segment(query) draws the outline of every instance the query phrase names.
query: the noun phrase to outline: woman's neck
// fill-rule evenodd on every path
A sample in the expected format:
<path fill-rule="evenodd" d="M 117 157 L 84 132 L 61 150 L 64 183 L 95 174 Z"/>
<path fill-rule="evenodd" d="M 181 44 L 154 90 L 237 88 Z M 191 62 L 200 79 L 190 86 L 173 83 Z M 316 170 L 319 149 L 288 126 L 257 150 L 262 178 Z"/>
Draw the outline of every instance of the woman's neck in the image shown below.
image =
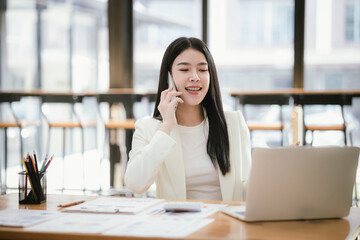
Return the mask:
<path fill-rule="evenodd" d="M 200 124 L 204 119 L 204 116 L 203 111 L 201 105 L 195 106 L 188 106 L 181 104 L 179 104 L 176 111 L 176 116 L 178 124 L 182 126 L 196 126 Z"/>

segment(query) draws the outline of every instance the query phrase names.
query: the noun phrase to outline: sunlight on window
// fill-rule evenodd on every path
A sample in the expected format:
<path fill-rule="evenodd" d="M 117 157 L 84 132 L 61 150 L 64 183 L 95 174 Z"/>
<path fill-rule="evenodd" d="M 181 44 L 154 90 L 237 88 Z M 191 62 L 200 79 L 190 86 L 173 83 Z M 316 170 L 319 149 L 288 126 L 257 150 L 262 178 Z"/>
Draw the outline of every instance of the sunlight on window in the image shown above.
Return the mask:
<path fill-rule="evenodd" d="M 254 89 L 258 90 L 263 89 L 290 88 L 292 83 L 293 54 L 294 10 L 294 0 L 279 0 L 273 1 L 261 0 L 257 1 L 245 0 L 229 0 L 223 1 L 209 0 L 209 19 L 209 46 L 214 56 L 215 61 L 217 64 L 221 87 L 223 88 L 242 89 Z"/>
<path fill-rule="evenodd" d="M 173 0 L 169 1 L 155 0 L 144 1 L 142 0 L 135 0 L 133 5 L 134 13 L 134 87 L 137 88 L 155 90 L 157 89 L 158 76 L 162 57 L 166 47 L 174 40 L 180 36 L 201 38 L 201 21 L 202 17 L 200 0 Z"/>

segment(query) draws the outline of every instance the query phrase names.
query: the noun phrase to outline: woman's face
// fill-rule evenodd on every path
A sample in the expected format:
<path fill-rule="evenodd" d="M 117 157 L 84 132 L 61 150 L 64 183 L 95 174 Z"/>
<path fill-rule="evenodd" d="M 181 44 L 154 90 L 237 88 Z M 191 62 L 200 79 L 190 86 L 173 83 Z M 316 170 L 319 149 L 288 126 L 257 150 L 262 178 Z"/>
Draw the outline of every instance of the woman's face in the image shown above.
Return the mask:
<path fill-rule="evenodd" d="M 204 54 L 197 50 L 189 48 L 177 56 L 174 61 L 172 67 L 172 76 L 176 87 L 178 91 L 182 92 L 181 99 L 185 102 L 182 104 L 193 106 L 199 105 L 202 102 L 208 91 L 210 82 L 210 77 L 208 69 L 208 64 L 204 55 Z"/>

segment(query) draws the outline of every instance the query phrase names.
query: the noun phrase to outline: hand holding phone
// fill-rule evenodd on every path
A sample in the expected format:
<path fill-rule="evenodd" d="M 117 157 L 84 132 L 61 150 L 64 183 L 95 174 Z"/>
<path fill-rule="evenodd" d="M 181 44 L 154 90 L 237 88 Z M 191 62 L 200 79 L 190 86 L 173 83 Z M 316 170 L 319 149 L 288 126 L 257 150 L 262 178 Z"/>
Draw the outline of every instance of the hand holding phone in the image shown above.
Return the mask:
<path fill-rule="evenodd" d="M 176 90 L 176 87 L 174 82 L 171 76 L 170 72 L 168 72 L 168 86 L 169 88 L 164 90 L 161 94 L 161 98 L 160 102 L 158 106 L 158 109 L 161 115 L 163 122 L 162 120 L 163 123 L 160 129 L 162 131 L 169 135 L 174 127 L 177 123 L 176 114 L 176 110 L 179 102 L 184 103 L 182 99 L 178 97 L 182 94 Z M 172 87 L 171 91 L 168 89 Z"/>
<path fill-rule="evenodd" d="M 168 76 L 168 84 L 169 88 L 172 87 L 174 88 L 171 90 L 171 92 L 175 92 L 177 91 L 176 87 L 174 83 L 171 75 L 169 71 Z M 173 96 L 171 100 L 172 101 L 177 97 Z M 178 103 L 175 105 L 175 111 L 176 111 Z"/>

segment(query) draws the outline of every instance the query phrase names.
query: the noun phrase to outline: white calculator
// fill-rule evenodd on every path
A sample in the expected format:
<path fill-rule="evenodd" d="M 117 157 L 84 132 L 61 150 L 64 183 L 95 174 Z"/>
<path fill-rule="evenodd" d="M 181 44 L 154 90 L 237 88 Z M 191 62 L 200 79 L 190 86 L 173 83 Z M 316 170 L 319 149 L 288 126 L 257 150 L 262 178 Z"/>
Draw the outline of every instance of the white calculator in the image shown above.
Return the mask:
<path fill-rule="evenodd" d="M 199 212 L 202 210 L 203 204 L 202 202 L 189 202 L 183 201 L 185 202 L 179 201 L 174 201 L 170 202 L 166 202 L 164 205 L 164 207 L 165 211 L 178 212 Z"/>

